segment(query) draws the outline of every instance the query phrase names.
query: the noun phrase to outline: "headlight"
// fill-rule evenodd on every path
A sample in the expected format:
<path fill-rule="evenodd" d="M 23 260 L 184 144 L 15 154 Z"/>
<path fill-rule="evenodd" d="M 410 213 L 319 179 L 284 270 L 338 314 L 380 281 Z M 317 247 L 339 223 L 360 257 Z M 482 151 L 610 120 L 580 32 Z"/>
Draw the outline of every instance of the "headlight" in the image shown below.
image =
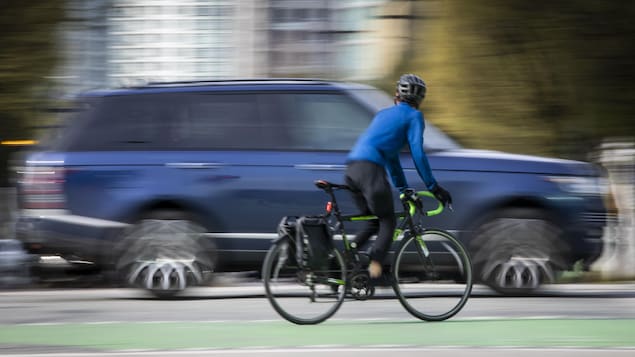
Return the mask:
<path fill-rule="evenodd" d="M 608 183 L 606 178 L 600 177 L 590 177 L 568 176 L 548 176 L 545 180 L 557 184 L 560 189 L 566 192 L 581 195 L 604 195 L 608 193 Z"/>

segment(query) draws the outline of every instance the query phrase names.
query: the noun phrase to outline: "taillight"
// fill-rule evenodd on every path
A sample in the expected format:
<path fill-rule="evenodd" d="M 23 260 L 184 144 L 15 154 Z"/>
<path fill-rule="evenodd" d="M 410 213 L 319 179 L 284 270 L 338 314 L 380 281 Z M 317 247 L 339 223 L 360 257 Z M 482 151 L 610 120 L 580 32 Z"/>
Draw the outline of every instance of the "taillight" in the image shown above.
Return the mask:
<path fill-rule="evenodd" d="M 63 191 L 65 176 L 65 171 L 63 167 L 51 167 L 29 166 L 23 171 L 19 182 L 20 190 L 20 199 L 21 207 L 25 209 L 61 209 L 65 208 L 65 199 Z"/>

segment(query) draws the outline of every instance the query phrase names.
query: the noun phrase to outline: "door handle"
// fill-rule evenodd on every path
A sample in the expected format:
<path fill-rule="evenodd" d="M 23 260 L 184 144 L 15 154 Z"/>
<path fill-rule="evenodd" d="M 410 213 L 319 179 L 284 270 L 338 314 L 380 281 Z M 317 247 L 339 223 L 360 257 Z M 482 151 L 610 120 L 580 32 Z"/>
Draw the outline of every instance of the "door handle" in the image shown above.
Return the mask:
<path fill-rule="evenodd" d="M 222 163 L 208 162 L 174 162 L 172 163 L 166 163 L 165 166 L 174 168 L 185 169 L 218 169 L 226 165 Z"/>
<path fill-rule="evenodd" d="M 304 170 L 315 170 L 338 171 L 343 170 L 347 167 L 345 165 L 329 164 L 297 164 L 299 165 L 294 165 L 294 168 Z"/>

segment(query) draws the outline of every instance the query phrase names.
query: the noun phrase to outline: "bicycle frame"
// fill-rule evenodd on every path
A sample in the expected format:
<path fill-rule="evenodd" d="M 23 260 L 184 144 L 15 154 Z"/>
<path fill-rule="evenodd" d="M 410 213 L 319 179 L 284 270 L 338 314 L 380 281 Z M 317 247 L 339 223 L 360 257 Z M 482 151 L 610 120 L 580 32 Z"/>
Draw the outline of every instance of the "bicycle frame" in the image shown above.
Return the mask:
<path fill-rule="evenodd" d="M 425 216 L 432 216 L 440 214 L 445 209 L 441 201 L 436 209 L 428 211 L 424 211 L 420 200 L 416 201 L 401 193 L 400 198 L 404 211 L 395 213 L 396 217 L 401 219 L 393 235 L 393 241 L 397 241 L 407 228 L 416 234 L 416 226 L 414 222 L 414 217 L 419 213 Z M 345 251 L 350 251 L 351 247 L 344 226 L 344 222 L 348 221 L 353 222 L 376 220 L 377 216 L 359 215 L 343 215 L 336 200 L 335 189 L 332 187 L 325 187 L 324 190 L 330 196 L 331 200 L 327 203 L 326 210 L 326 217 L 334 217 L 336 221 L 333 226 L 334 232 L 342 236 Z M 417 197 L 426 197 L 435 198 L 431 192 L 427 191 L 419 191 L 415 193 Z"/>

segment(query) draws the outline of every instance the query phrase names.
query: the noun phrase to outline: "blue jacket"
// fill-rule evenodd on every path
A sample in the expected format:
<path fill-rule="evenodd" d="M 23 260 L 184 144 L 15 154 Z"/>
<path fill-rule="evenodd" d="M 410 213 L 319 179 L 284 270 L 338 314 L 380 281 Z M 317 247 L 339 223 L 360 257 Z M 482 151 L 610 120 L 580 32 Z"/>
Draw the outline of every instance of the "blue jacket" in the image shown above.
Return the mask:
<path fill-rule="evenodd" d="M 423 132 L 425 126 L 422 113 L 406 103 L 401 102 L 394 106 L 384 109 L 377 113 L 370 125 L 358 139 L 348 156 L 348 161 L 364 160 L 373 162 L 385 167 L 390 175 L 393 183 L 399 190 L 409 187 L 399 160 L 399 154 L 404 145 L 408 142 L 414 163 L 419 175 L 425 183 L 428 190 L 434 189 L 437 184 L 432 174 L 428 160 L 423 148 Z"/>

